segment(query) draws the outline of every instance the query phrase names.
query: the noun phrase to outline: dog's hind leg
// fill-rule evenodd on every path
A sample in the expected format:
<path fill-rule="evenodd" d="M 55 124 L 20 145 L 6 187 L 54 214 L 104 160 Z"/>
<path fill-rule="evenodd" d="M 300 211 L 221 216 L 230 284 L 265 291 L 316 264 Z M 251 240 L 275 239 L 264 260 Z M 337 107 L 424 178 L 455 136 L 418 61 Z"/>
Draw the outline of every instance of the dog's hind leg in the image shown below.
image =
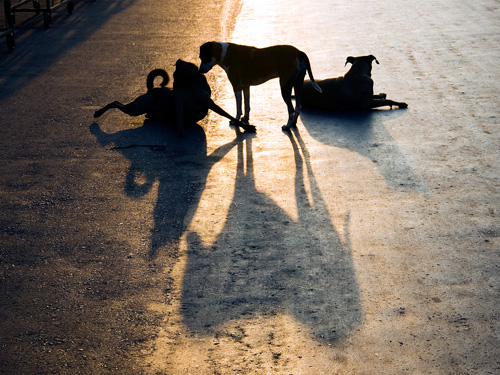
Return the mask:
<path fill-rule="evenodd" d="M 304 81 L 305 75 L 305 71 L 303 72 L 299 72 L 299 73 L 294 85 L 295 101 L 295 108 L 292 127 L 295 127 L 302 108 L 302 104 L 301 102 L 302 96 L 302 92 Z"/>
<path fill-rule="evenodd" d="M 145 94 L 140 96 L 133 101 L 127 104 L 123 104 L 118 101 L 115 101 L 107 105 L 94 113 L 95 118 L 99 117 L 103 114 L 108 110 L 114 108 L 118 109 L 130 116 L 138 116 L 146 113 L 154 99 L 148 94 Z"/>
<path fill-rule="evenodd" d="M 288 130 L 294 126 L 294 118 L 295 110 L 292 101 L 291 96 L 293 85 L 295 81 L 293 78 L 285 81 L 280 77 L 281 94 L 284 101 L 287 106 L 288 114 L 288 120 L 286 125 L 282 126 L 282 130 Z"/>
<path fill-rule="evenodd" d="M 113 101 L 115 102 L 110 103 L 98 110 L 94 113 L 94 118 L 97 118 L 103 115 L 106 111 L 110 109 L 115 108 L 121 109 L 124 105 L 121 103 L 117 101 Z"/>
<path fill-rule="evenodd" d="M 301 106 L 301 95 L 305 74 L 305 70 L 296 72 L 292 79 L 291 79 L 285 84 L 281 86 L 281 91 L 283 99 L 287 105 L 289 116 L 288 121 L 286 125 L 281 128 L 284 130 L 288 130 L 293 127 L 297 127 L 296 126 L 297 121 L 300 114 Z M 296 104 L 294 109 L 291 98 L 292 88 L 293 86 L 295 93 L 295 98 Z M 280 84 L 282 83 L 280 80 Z"/>

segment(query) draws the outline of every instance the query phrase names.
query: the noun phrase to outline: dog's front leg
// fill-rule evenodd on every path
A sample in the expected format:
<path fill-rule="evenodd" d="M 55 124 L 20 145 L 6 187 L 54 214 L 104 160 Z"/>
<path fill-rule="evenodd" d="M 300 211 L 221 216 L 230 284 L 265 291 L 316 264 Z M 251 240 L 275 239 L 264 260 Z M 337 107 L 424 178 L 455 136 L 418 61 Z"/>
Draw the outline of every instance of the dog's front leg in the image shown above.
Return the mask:
<path fill-rule="evenodd" d="M 207 107 L 220 115 L 230 119 L 232 124 L 236 126 L 242 127 L 245 130 L 249 132 L 255 132 L 255 126 L 237 120 L 230 115 L 217 105 L 214 103 L 212 99 L 203 97 L 202 99 L 204 103 Z"/>
<path fill-rule="evenodd" d="M 366 110 L 367 109 L 377 108 L 385 106 L 390 106 L 392 110 L 392 106 L 396 106 L 400 109 L 404 109 L 408 107 L 407 103 L 401 102 L 396 102 L 391 100 L 385 99 L 374 99 L 370 101 L 370 103 L 366 106 Z"/>
<path fill-rule="evenodd" d="M 240 120 L 245 123 L 249 123 L 250 105 L 250 87 L 248 86 L 243 89 L 244 102 L 244 106 L 245 112 L 244 117 Z"/>
<path fill-rule="evenodd" d="M 236 114 L 235 118 L 238 120 L 240 120 L 242 113 L 242 92 L 241 90 L 239 91 L 235 91 L 236 105 Z M 233 125 L 234 125 L 232 122 L 230 123 Z"/>

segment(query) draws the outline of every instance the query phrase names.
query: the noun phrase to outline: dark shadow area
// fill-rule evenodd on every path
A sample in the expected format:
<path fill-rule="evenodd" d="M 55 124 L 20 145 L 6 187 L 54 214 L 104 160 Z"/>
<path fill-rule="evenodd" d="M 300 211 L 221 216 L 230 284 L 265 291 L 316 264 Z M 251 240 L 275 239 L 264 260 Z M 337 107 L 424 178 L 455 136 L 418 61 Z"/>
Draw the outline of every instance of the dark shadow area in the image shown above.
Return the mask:
<path fill-rule="evenodd" d="M 125 9 L 135 2 L 135 0 L 124 0 L 119 2 L 107 1 L 88 1 L 76 0 L 74 4 L 74 11 L 70 16 L 63 6 L 52 13 L 53 24 L 51 28 L 44 27 L 42 14 L 35 15 L 23 23 L 21 27 L 14 27 L 14 34 L 16 46 L 15 51 L 9 51 L 4 45 L 0 48 L 1 74 L 4 78 L 0 85 L 0 101 L 4 100 L 26 85 L 32 83 L 33 78 L 41 75 L 55 64 L 62 56 L 92 37 L 92 35 L 112 17 Z M 0 43 L 4 43 L 4 38 L 0 38 Z"/>
<path fill-rule="evenodd" d="M 226 224 L 212 247 L 204 247 L 197 233 L 188 233 L 188 260 L 183 282 L 182 309 L 185 324 L 192 331 L 198 334 L 210 333 L 212 327 L 253 314 L 272 314 L 282 311 L 290 314 L 303 324 L 307 325 L 318 339 L 333 341 L 343 336 L 362 320 L 362 307 L 348 239 L 342 243 L 329 215 L 311 168 L 308 152 L 299 134 L 296 130 L 289 135 L 295 154 L 296 174 L 294 187 L 299 214 L 297 223 L 271 199 L 256 189 L 253 173 L 252 138 L 247 138 L 238 143 L 238 161 L 234 197 L 227 216 Z M 306 192 L 304 174 L 307 174 L 312 194 L 312 204 Z M 349 233 L 349 218 L 345 217 L 345 233 Z"/>
<path fill-rule="evenodd" d="M 313 138 L 325 144 L 336 147 L 343 148 L 356 152 L 374 162 L 388 185 L 392 189 L 426 192 L 428 188 L 419 178 L 395 141 L 384 125 L 384 121 L 398 117 L 403 114 L 405 110 L 376 110 L 361 112 L 343 112 L 337 113 L 324 111 L 304 110 L 300 113 L 302 122 Z"/>
<path fill-rule="evenodd" d="M 236 144 L 236 140 L 218 148 L 211 155 L 207 155 L 206 135 L 202 127 L 195 124 L 186 129 L 186 137 L 180 138 L 176 135 L 175 126 L 153 121 L 146 120 L 142 127 L 122 130 L 112 134 L 104 133 L 96 122 L 90 126 L 90 130 L 96 137 L 100 144 L 120 153 L 131 162 L 124 183 L 124 191 L 130 198 L 139 198 L 151 191 L 154 183 L 158 182 L 158 193 L 154 210 L 154 226 L 152 230 L 151 239 L 150 257 L 154 258 L 162 247 L 173 250 L 175 255 L 178 248 L 179 239 L 191 220 L 189 213 L 195 212 L 191 208 L 196 207 L 205 186 L 207 176 L 212 166 L 220 160 Z"/>

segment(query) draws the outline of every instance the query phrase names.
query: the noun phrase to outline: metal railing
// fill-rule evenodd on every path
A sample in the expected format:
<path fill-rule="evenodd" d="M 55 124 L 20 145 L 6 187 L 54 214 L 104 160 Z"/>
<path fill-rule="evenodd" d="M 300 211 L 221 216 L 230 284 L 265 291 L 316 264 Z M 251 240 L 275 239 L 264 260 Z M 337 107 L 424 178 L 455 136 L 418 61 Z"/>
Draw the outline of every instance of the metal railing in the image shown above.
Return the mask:
<path fill-rule="evenodd" d="M 6 40 L 7 48 L 12 51 L 15 47 L 14 30 L 18 25 L 16 21 L 16 15 L 19 13 L 28 14 L 28 17 L 23 17 L 23 21 L 19 25 L 20 27 L 23 22 L 32 17 L 42 14 L 45 28 L 50 28 L 52 23 L 52 16 L 51 12 L 62 5 L 66 5 L 66 7 L 68 14 L 72 14 L 74 7 L 74 0 L 61 0 L 57 1 L 51 0 L 21 0 L 14 4 L 13 5 L 11 0 L 3 0 L 4 20 L 5 27 L 0 28 L 0 37 L 5 36 Z"/>

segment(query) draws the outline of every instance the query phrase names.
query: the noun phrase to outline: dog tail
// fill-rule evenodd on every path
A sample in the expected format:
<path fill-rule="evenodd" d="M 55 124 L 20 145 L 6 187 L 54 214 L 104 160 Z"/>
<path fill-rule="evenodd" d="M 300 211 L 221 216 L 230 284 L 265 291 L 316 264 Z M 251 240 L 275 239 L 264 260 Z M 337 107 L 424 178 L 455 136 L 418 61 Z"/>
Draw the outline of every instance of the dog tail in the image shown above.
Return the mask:
<path fill-rule="evenodd" d="M 170 79 L 168 73 L 163 69 L 154 69 L 148 74 L 147 79 L 147 89 L 148 91 L 154 88 L 154 81 L 156 77 L 162 77 L 162 81 L 159 85 L 163 87 L 168 84 Z"/>
<path fill-rule="evenodd" d="M 303 52 L 301 50 L 300 55 L 300 56 L 302 60 L 305 65 L 310 79 L 313 86 L 318 92 L 322 93 L 322 89 L 321 88 L 314 79 L 310 63 L 308 56 Z"/>

